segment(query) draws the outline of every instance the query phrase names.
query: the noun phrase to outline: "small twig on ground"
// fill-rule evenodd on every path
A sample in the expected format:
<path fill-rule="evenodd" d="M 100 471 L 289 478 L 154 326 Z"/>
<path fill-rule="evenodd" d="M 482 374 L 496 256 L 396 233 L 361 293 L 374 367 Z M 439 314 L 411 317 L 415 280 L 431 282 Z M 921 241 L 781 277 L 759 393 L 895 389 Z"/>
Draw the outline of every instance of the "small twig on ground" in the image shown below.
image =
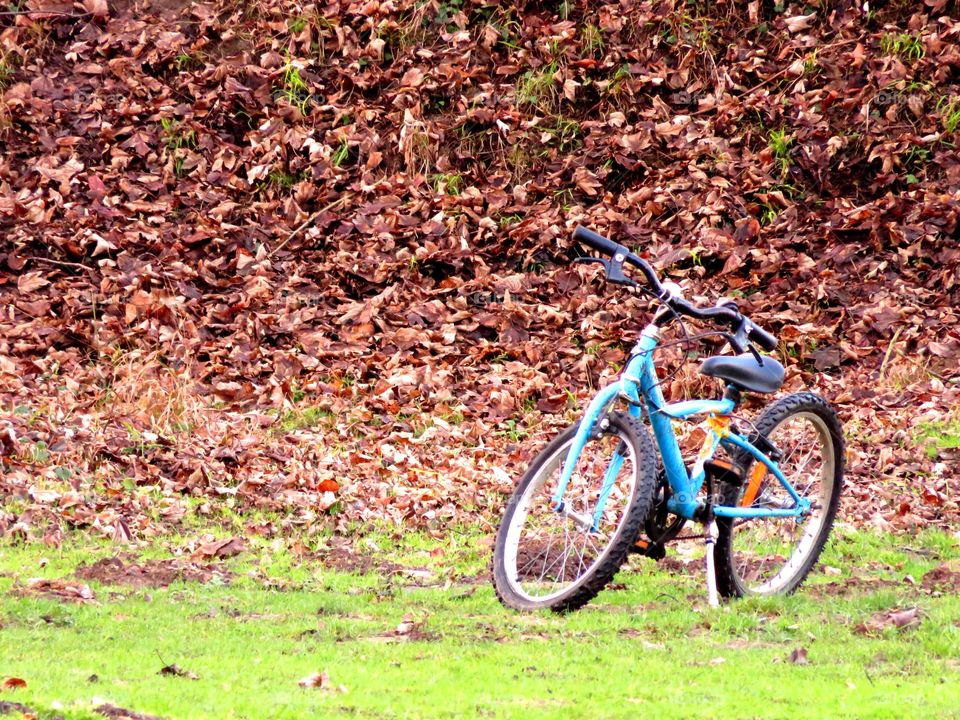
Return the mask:
<path fill-rule="evenodd" d="M 45 263 L 57 266 L 86 270 L 87 271 L 93 271 L 96 269 L 87 265 L 72 262 L 55 260 L 54 259 L 32 256 L 27 258 L 27 260 L 31 260 L 36 262 Z"/>
<path fill-rule="evenodd" d="M 319 215 L 345 202 L 349 196 L 343 196 L 311 214 L 308 218 L 290 233 L 285 240 L 267 254 L 264 260 L 269 259 L 290 242 L 295 237 L 313 223 Z"/>
<path fill-rule="evenodd" d="M 886 370 L 898 338 L 904 328 L 900 327 L 896 331 L 886 352 L 880 367 L 879 375 L 881 380 L 885 379 Z"/>
<path fill-rule="evenodd" d="M 0 11 L 0 16 L 43 15 L 42 19 L 51 16 L 70 18 L 82 18 L 92 16 L 93 12 L 73 13 L 69 13 L 60 11 L 48 10 L 19 10 L 15 11 Z"/>
<path fill-rule="evenodd" d="M 925 557 L 932 557 L 939 560 L 940 555 L 936 550 L 924 548 L 915 548 L 908 546 L 900 546 L 899 548 L 901 551 Z"/>

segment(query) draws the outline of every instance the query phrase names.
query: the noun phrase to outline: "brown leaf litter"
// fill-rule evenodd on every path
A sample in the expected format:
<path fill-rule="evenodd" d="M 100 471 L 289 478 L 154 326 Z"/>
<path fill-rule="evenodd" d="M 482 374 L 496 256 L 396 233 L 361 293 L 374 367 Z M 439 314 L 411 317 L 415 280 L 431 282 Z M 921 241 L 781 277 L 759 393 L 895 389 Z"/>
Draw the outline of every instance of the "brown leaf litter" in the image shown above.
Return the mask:
<path fill-rule="evenodd" d="M 164 588 L 175 582 L 192 582 L 207 583 L 216 578 L 221 581 L 228 582 L 231 576 L 230 571 L 216 564 L 200 563 L 179 558 L 125 562 L 118 557 L 100 559 L 88 565 L 82 564 L 75 571 L 76 576 L 85 580 L 98 582 L 109 585 L 122 585 L 138 588 L 147 587 Z"/>

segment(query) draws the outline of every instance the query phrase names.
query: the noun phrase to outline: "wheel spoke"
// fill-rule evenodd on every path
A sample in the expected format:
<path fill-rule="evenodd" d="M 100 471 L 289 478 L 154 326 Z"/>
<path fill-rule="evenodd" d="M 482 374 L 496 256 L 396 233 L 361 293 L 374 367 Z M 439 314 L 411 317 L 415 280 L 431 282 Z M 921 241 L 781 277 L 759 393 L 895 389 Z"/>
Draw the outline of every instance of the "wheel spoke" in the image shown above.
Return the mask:
<path fill-rule="evenodd" d="M 590 438 L 576 463 L 564 494 L 564 511 L 553 511 L 551 499 L 558 485 L 570 444 L 558 448 L 516 500 L 513 524 L 506 531 L 514 537 L 514 551 L 506 554 L 507 576 L 513 584 L 513 591 L 526 598 L 539 601 L 559 596 L 584 583 L 604 557 L 627 517 L 640 473 L 633 441 L 621 429 Z M 598 520 L 598 532 L 591 532 L 593 518 L 605 481 L 613 482 Z M 618 451 L 625 453 L 615 476 L 608 478 L 610 463 Z M 581 527 L 576 523 L 586 523 L 588 518 L 590 527 Z"/>

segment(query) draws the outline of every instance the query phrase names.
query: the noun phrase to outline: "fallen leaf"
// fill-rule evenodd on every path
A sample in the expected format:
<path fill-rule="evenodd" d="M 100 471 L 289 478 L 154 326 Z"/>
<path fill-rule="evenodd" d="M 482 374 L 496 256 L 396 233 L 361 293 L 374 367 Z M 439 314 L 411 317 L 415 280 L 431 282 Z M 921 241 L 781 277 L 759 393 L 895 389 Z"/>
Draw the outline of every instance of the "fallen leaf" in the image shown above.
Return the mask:
<path fill-rule="evenodd" d="M 172 664 L 163 666 L 158 672 L 158 674 L 164 676 L 170 676 L 186 678 L 192 680 L 198 680 L 199 676 L 191 671 L 185 670 L 174 664 Z"/>
<path fill-rule="evenodd" d="M 82 4 L 84 9 L 95 17 L 109 17 L 109 8 L 107 0 L 82 0 Z"/>
<path fill-rule="evenodd" d="M 793 664 L 800 665 L 806 665 L 810 664 L 808 657 L 808 651 L 804 647 L 800 647 L 793 650 L 788 656 L 787 661 Z"/>
<path fill-rule="evenodd" d="M 319 483 L 317 489 L 321 492 L 331 492 L 335 493 L 338 492 L 340 487 L 338 482 L 334 480 L 330 479 L 325 479 Z"/>
<path fill-rule="evenodd" d="M 24 592 L 48 596 L 75 602 L 86 603 L 95 601 L 95 595 L 89 586 L 85 584 L 61 579 L 54 579 L 34 578 L 27 581 Z"/>
<path fill-rule="evenodd" d="M 884 630 L 891 628 L 902 630 L 916 629 L 922 623 L 919 608 L 913 607 L 908 609 L 884 611 L 875 613 L 867 620 L 855 626 L 853 630 L 859 634 L 871 636 L 882 634 Z"/>
<path fill-rule="evenodd" d="M 789 33 L 795 33 L 809 29 L 815 16 L 815 13 L 811 13 L 807 15 L 800 15 L 784 18 L 784 22 Z"/>
<path fill-rule="evenodd" d="M 244 540 L 239 537 L 232 537 L 227 539 L 211 541 L 200 545 L 193 554 L 194 557 L 207 558 L 227 558 L 235 556 L 243 552 L 246 548 Z"/>
<path fill-rule="evenodd" d="M 18 291 L 22 294 L 27 294 L 47 286 L 51 283 L 44 276 L 44 274 L 38 271 L 34 271 L 21 275 L 17 280 L 17 285 Z"/>
<path fill-rule="evenodd" d="M 109 704 L 102 704 L 94 707 L 94 712 L 112 720 L 162 720 L 156 716 L 138 712 Z"/>
<path fill-rule="evenodd" d="M 406 635 L 413 631 L 417 627 L 417 623 L 412 613 L 407 613 L 395 629 L 395 633 L 398 635 Z"/>
<path fill-rule="evenodd" d="M 331 684 L 328 673 L 325 671 L 312 674 L 302 679 L 298 683 L 298 685 L 305 688 L 331 689 Z"/>
<path fill-rule="evenodd" d="M 920 625 L 921 620 L 919 608 L 915 607 L 900 611 L 892 612 L 888 615 L 890 621 L 895 627 L 902 628 L 914 628 Z"/>

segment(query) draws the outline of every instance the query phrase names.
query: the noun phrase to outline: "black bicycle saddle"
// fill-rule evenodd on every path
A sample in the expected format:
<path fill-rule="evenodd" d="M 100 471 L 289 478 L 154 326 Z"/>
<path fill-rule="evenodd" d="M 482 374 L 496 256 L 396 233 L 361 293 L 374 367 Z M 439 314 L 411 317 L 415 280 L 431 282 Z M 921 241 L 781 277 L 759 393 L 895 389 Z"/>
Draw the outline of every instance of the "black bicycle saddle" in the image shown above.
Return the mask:
<path fill-rule="evenodd" d="M 777 360 L 768 356 L 762 356 L 762 366 L 751 352 L 734 356 L 716 356 L 705 359 L 700 368 L 700 374 L 720 378 L 732 384 L 740 389 L 760 393 L 773 393 L 781 387 L 785 378 L 784 368 Z"/>

